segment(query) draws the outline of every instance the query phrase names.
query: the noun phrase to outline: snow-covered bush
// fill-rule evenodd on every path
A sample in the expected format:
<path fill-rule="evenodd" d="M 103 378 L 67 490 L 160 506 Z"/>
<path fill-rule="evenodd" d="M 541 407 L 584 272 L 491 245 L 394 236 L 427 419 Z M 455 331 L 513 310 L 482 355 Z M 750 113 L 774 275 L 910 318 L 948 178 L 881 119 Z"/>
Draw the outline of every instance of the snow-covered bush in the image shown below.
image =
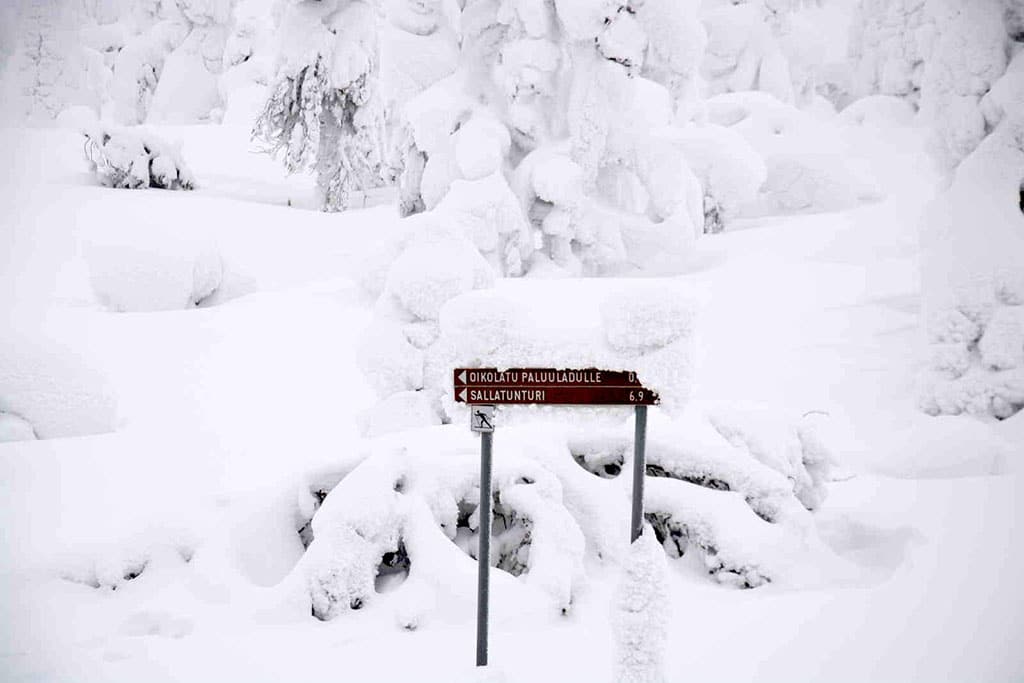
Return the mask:
<path fill-rule="evenodd" d="M 871 95 L 856 100 L 843 109 L 839 114 L 839 120 L 850 125 L 884 128 L 912 125 L 916 112 L 913 106 L 906 99 L 893 96 L 881 95 Z"/>
<path fill-rule="evenodd" d="M 174 190 L 192 190 L 195 186 L 195 180 L 183 159 L 179 148 L 168 143 L 149 131 L 96 124 L 85 129 L 85 153 L 91 169 L 101 184 L 114 188 L 137 189 L 154 188 Z"/>
<path fill-rule="evenodd" d="M 106 226 L 89 231 L 83 237 L 82 254 L 88 267 L 90 282 L 98 303 L 109 310 L 121 312 L 190 309 L 208 299 L 222 283 L 223 267 L 219 250 L 209 239 L 195 232 L 196 228 L 171 224 L 154 217 L 142 225 Z"/>
<path fill-rule="evenodd" d="M 315 167 L 322 208 L 326 211 L 348 209 L 355 195 L 383 185 L 386 173 L 384 114 L 378 87 L 377 15 L 373 6 L 364 2 L 322 3 L 317 0 L 304 0 L 288 7 L 283 21 L 277 77 L 268 102 L 254 129 L 254 135 L 267 143 L 269 153 L 282 156 L 286 168 L 291 172 Z"/>
<path fill-rule="evenodd" d="M 449 594 L 453 602 L 466 604 L 471 601 L 478 530 L 481 522 L 477 506 L 479 487 L 476 449 L 466 449 L 410 444 L 403 448 L 375 453 L 344 478 L 328 494 L 312 519 L 312 542 L 290 578 L 309 599 L 314 616 L 327 621 L 347 611 L 373 605 L 379 593 L 399 590 L 402 598 L 395 616 L 402 629 L 415 630 L 440 600 L 439 594 Z M 556 611 L 569 612 L 583 574 L 584 541 L 578 526 L 563 506 L 560 481 L 539 464 L 510 449 L 494 463 L 492 565 L 518 577 L 530 593 Z"/>
<path fill-rule="evenodd" d="M 619 664 L 634 672 L 642 663 L 656 667 L 663 627 L 664 557 L 651 552 L 660 545 L 672 559 L 691 551 L 699 555 L 706 573 L 724 585 L 752 588 L 773 582 L 786 586 L 810 585 L 829 575 L 843 576 L 849 569 L 819 538 L 810 512 L 823 498 L 800 502 L 800 483 L 824 482 L 833 457 L 811 424 L 750 405 L 738 413 L 716 406 L 714 422 L 700 409 L 677 423 L 656 417 L 651 423 L 647 468 L 647 528 L 641 543 L 627 550 L 630 477 L 631 425 L 562 429 L 513 424 L 502 410 L 502 456 L 494 461 L 493 565 L 505 573 L 495 573 L 494 582 L 519 578 L 497 597 L 567 614 L 585 577 L 586 561 L 623 563 L 626 574 L 612 617 L 620 645 L 644 643 L 640 652 L 619 652 Z M 466 444 L 464 426 L 424 429 L 379 440 L 358 466 L 303 486 L 307 523 L 299 532 L 309 549 L 280 589 L 322 619 L 336 618 L 355 608 L 391 609 L 399 628 L 416 629 L 441 608 L 472 610 L 479 496 L 477 449 Z"/>
<path fill-rule="evenodd" d="M 836 210 L 850 207 L 880 198 L 881 192 L 868 166 L 856 157 L 856 151 L 843 144 L 836 119 L 822 120 L 807 112 L 782 102 L 767 93 L 747 92 L 718 95 L 706 101 L 708 120 L 737 134 L 764 159 L 764 179 L 756 196 L 743 203 L 740 214 L 751 215 Z M 751 187 L 753 178 L 747 178 L 745 187 Z"/>
<path fill-rule="evenodd" d="M 923 383 L 922 406 L 929 414 L 958 414 L 964 412 L 1007 419 L 1024 407 L 1024 253 L 1024 212 L 1021 208 L 1021 188 L 1024 183 L 1024 119 L 1019 108 L 1008 115 L 956 169 L 951 186 L 936 198 L 925 216 L 923 276 L 930 361 Z"/>
<path fill-rule="evenodd" d="M 112 432 L 116 425 L 117 413 L 116 395 L 108 381 L 96 367 L 96 360 L 76 346 L 55 340 L 70 337 L 69 329 L 54 330 L 36 325 L 16 325 L 11 320 L 0 331 L 0 430 L 6 439 L 46 439 Z M 82 330 L 74 330 L 73 344 L 82 344 Z"/>

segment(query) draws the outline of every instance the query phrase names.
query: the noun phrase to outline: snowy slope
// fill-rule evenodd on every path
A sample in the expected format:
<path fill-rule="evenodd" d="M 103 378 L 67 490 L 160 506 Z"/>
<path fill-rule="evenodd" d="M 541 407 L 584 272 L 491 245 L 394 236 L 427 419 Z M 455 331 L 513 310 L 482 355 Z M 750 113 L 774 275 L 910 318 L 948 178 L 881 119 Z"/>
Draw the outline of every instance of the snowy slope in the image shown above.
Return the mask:
<path fill-rule="evenodd" d="M 495 571 L 490 679 L 473 670 L 473 570 L 453 561 L 445 600 L 411 633 L 395 621 L 401 592 L 381 593 L 377 604 L 324 623 L 297 609 L 285 579 L 304 551 L 297 532 L 311 491 L 333 485 L 373 449 L 408 440 L 473 452 L 477 445 L 462 422 L 374 440 L 362 436 L 374 394 L 356 365 L 355 349 L 374 312 L 354 282 L 376 245 L 391 238 L 397 219 L 388 206 L 328 216 L 315 212 L 308 178 L 287 178 L 245 149 L 243 134 L 228 127 L 158 128 L 180 139 L 200 186 L 195 193 L 128 192 L 94 187 L 85 174 L 76 137 L 62 131 L 3 132 L 17 162 L 4 170 L 0 224 L 0 289 L 9 326 L 77 349 L 117 397 L 117 414 L 99 434 L 0 444 L 0 679 L 18 681 L 274 681 L 329 677 L 355 681 L 610 680 L 613 635 L 608 615 L 620 577 L 614 565 L 587 558 L 586 581 L 570 616 L 554 616 L 514 578 Z M 693 411 L 740 403 L 766 404 L 789 415 L 818 414 L 845 471 L 814 519 L 816 531 L 849 570 L 800 584 L 739 591 L 706 581 L 695 557 L 668 561 L 670 614 L 665 665 L 668 680 L 1009 681 L 1024 678 L 1024 551 L 1020 542 L 1021 419 L 996 427 L 976 422 L 937 423 L 914 409 L 918 339 L 917 217 L 933 186 L 921 163 L 919 138 L 898 129 L 872 132 L 875 178 L 896 196 L 878 204 L 836 213 L 743 220 L 727 233 L 701 239 L 687 270 L 672 281 L 700 301 Z M 159 311 L 164 289 L 190 286 L 198 255 L 215 252 L 223 268 L 220 288 L 197 308 Z M 547 287 L 553 301 L 596 300 L 622 281 L 501 281 L 498 290 L 530 302 Z M 113 312 L 95 295 L 96 274 L 125 274 L 100 280 L 138 304 L 131 312 Z M 530 441 L 518 427 L 497 435 L 496 458 Z M 671 418 L 654 410 L 651 438 Z M 949 467 L 936 469 L 932 455 L 941 446 Z M 548 307 L 540 318 L 560 319 L 560 308 Z M 563 412 L 560 427 L 573 426 L 575 413 Z"/>

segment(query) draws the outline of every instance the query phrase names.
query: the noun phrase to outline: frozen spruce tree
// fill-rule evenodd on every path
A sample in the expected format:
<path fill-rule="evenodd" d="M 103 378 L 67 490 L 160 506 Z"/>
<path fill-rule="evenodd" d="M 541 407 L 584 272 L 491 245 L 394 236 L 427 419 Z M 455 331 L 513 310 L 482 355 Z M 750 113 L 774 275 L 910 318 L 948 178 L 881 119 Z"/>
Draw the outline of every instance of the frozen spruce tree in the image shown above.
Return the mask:
<path fill-rule="evenodd" d="M 4 29 L 11 30 L 12 53 L 3 70 L 4 83 L 0 91 L 1 107 L 16 120 L 37 123 L 54 120 L 65 108 L 77 105 L 88 106 L 98 113 L 109 76 L 101 54 L 77 39 L 76 28 L 86 15 L 78 5 L 57 0 L 26 0 L 9 8 L 3 19 L 13 23 Z"/>
<path fill-rule="evenodd" d="M 254 136 L 266 143 L 269 152 L 281 157 L 289 172 L 315 168 L 321 207 L 326 211 L 338 211 L 349 207 L 358 195 L 384 184 L 385 136 L 383 108 L 378 89 L 377 13 L 373 5 L 356 0 L 303 0 L 288 7 L 282 21 L 280 53 L 276 80 L 265 108 L 255 125 Z"/>
<path fill-rule="evenodd" d="M 817 70 L 823 56 L 823 47 L 813 24 L 800 15 L 799 10 L 814 0 L 704 0 L 701 14 L 708 33 L 708 43 L 702 71 L 711 94 L 757 90 L 769 93 L 783 102 L 799 104 L 808 102 L 815 95 Z"/>

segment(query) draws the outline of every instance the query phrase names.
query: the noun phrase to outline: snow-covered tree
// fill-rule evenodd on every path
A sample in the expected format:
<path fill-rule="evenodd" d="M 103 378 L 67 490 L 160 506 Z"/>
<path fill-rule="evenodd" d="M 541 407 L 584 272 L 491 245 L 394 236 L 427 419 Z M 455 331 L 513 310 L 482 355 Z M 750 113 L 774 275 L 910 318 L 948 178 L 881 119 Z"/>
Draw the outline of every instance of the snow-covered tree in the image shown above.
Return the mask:
<path fill-rule="evenodd" d="M 919 101 L 926 59 L 930 49 L 934 31 L 934 24 L 926 9 L 927 0 L 863 0 L 856 6 L 851 23 L 848 50 L 854 73 L 852 88 L 854 95 L 860 97 L 877 94 L 905 97 L 916 105 Z"/>
<path fill-rule="evenodd" d="M 223 58 L 235 0 L 142 0 L 119 22 L 121 29 L 130 36 L 117 51 L 114 59 L 110 115 L 122 124 L 144 123 L 148 120 L 182 123 L 205 119 L 221 106 L 217 80 L 223 68 Z"/>
<path fill-rule="evenodd" d="M 348 208 L 357 193 L 381 186 L 384 181 L 386 155 L 383 107 L 378 87 L 377 13 L 372 5 L 356 0 L 338 3 L 304 0 L 288 8 L 281 31 L 281 49 L 276 81 L 264 111 L 257 122 L 254 135 L 266 143 L 271 153 L 281 155 L 287 169 L 292 172 L 315 167 L 323 210 L 334 211 Z"/>
<path fill-rule="evenodd" d="M 799 10 L 805 6 L 814 4 L 814 0 L 704 0 L 701 15 L 708 32 L 708 46 L 702 69 L 710 94 L 758 90 L 770 93 L 783 102 L 801 104 L 809 102 L 816 92 L 817 70 L 822 61 L 823 47 L 813 24 L 800 15 Z"/>
<path fill-rule="evenodd" d="M 80 7 L 60 0 L 25 0 L 12 15 L 15 19 L 13 53 L 5 70 L 5 105 L 14 109 L 10 112 L 16 120 L 43 122 L 53 120 L 68 106 L 83 105 L 99 111 L 108 74 L 101 54 L 78 39 L 76 29 L 83 15 Z"/>
<path fill-rule="evenodd" d="M 981 110 L 981 101 L 1005 71 L 1009 61 L 1019 48 L 1021 4 L 1016 0 L 861 0 L 851 26 L 850 54 L 855 63 L 855 91 L 860 96 L 883 94 L 904 97 L 920 109 L 922 121 L 933 128 L 932 151 L 942 171 L 950 171 L 968 155 L 992 129 Z"/>
<path fill-rule="evenodd" d="M 956 167 L 950 187 L 943 190 L 925 215 L 923 260 L 925 320 L 928 337 L 929 366 L 923 377 L 921 405 L 930 414 L 971 414 L 1005 419 L 1024 409 L 1024 268 L 1024 206 L 1024 60 L 1019 52 L 1011 69 L 1001 81 L 1006 87 L 992 92 L 1015 92 L 1016 96 L 993 131 Z"/>

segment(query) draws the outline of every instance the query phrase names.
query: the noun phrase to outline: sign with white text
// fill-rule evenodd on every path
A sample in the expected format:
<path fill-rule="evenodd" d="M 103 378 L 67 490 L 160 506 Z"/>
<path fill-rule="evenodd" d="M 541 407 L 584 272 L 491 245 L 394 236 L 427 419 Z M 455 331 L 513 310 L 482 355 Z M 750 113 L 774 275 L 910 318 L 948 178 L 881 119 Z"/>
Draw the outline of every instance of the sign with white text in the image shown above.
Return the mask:
<path fill-rule="evenodd" d="M 492 368 L 456 368 L 454 372 L 455 402 L 471 404 L 612 405 L 656 405 L 661 401 L 655 392 L 643 386 L 634 372 L 594 369 L 510 368 L 502 371 Z"/>

